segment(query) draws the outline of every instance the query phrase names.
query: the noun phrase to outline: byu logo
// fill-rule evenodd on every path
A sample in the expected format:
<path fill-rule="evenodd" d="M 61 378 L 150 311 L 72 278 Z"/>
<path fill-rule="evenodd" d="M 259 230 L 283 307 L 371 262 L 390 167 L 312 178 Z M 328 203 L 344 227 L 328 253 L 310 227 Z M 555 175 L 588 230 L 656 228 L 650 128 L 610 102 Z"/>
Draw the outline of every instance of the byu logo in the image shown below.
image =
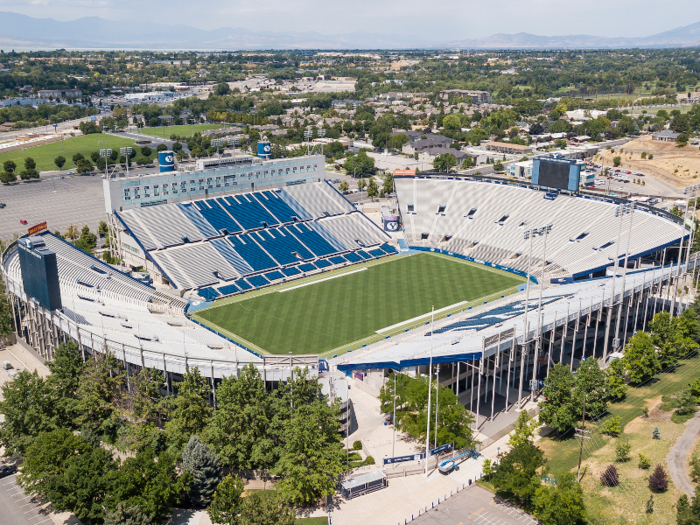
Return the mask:
<path fill-rule="evenodd" d="M 169 155 L 164 158 L 165 162 L 169 163 L 173 162 L 174 159 L 172 155 Z"/>
<path fill-rule="evenodd" d="M 265 152 L 269 152 L 271 151 L 271 147 L 269 144 L 264 146 L 264 150 Z"/>
<path fill-rule="evenodd" d="M 398 229 L 398 222 L 387 222 L 386 225 L 386 229 L 389 231 L 397 231 Z"/>

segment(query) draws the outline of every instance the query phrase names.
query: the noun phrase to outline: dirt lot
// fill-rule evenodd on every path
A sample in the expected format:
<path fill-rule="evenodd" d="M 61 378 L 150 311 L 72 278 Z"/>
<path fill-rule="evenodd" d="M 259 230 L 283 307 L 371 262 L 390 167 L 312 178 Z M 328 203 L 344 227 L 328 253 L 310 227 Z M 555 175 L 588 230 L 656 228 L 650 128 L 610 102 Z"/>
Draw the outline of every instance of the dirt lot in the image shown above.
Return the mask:
<path fill-rule="evenodd" d="M 622 156 L 621 168 L 632 171 L 636 171 L 658 177 L 678 187 L 684 187 L 694 183 L 700 183 L 700 149 L 696 146 L 677 147 L 675 143 L 669 142 L 654 141 L 649 135 L 624 144 L 622 153 L 618 150 L 607 150 L 601 153 L 600 159 L 603 165 L 613 167 L 613 156 Z M 641 159 L 641 153 L 653 154 L 653 160 Z"/>

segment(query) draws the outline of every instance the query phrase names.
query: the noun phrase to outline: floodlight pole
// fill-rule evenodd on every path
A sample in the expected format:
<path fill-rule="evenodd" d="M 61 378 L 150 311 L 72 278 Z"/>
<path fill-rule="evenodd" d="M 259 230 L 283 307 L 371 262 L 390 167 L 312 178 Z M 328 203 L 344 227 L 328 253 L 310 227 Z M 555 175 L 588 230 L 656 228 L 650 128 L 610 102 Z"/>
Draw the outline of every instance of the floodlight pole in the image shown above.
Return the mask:
<path fill-rule="evenodd" d="M 392 423 L 393 427 L 392 446 L 392 457 L 395 457 L 395 442 L 396 420 L 395 416 L 396 410 L 396 383 L 397 379 L 396 377 L 397 371 L 395 370 L 393 371 L 394 379 L 394 391 L 393 410 Z"/>
<path fill-rule="evenodd" d="M 613 269 L 612 289 L 606 325 L 604 340 L 604 350 L 603 355 L 604 363 L 607 359 L 611 319 L 611 314 L 615 298 L 615 283 L 619 260 L 619 246 L 621 237 L 622 225 L 622 221 L 625 213 L 624 210 L 625 205 L 623 204 L 618 208 L 617 212 L 620 216 L 620 221 L 618 233 L 618 238 L 616 244 L 616 254 Z"/>
<path fill-rule="evenodd" d="M 427 424 L 426 441 L 425 464 L 425 476 L 427 480 L 428 474 L 429 441 L 430 427 L 431 398 L 432 364 L 433 352 L 434 312 L 434 304 L 431 310 L 431 326 L 430 347 L 430 351 L 428 373 L 429 384 L 428 385 L 428 405 Z"/>
<path fill-rule="evenodd" d="M 539 298 L 537 312 L 537 323 L 535 357 L 533 364 L 533 381 L 536 381 L 537 369 L 537 353 L 541 345 L 541 315 L 542 301 L 544 277 L 546 262 L 546 250 L 548 234 L 552 227 L 551 223 L 544 226 L 544 244 L 543 251 L 542 272 L 540 277 L 539 290 Z M 534 402 L 535 396 L 535 391 L 534 387 L 531 391 L 531 398 Z M 572 363 L 573 361 L 573 357 L 574 349 L 572 346 Z"/>
<path fill-rule="evenodd" d="M 533 230 L 526 230 L 523 234 L 528 236 L 530 241 L 527 269 L 525 308 L 523 319 L 523 332 L 521 356 L 520 369 L 520 375 L 518 401 L 518 408 L 520 408 L 520 404 L 522 400 L 522 387 L 524 376 L 524 364 L 527 335 L 527 322 L 529 299 L 529 290 L 531 275 L 530 269 L 531 269 L 533 238 Z"/>
<path fill-rule="evenodd" d="M 437 445 L 437 438 L 438 424 L 439 402 L 439 375 L 440 365 L 438 364 L 436 368 L 436 410 L 435 415 L 434 446 L 436 449 Z"/>
<path fill-rule="evenodd" d="M 680 276 L 683 254 L 684 236 L 682 236 L 679 250 L 677 259 L 678 267 L 676 274 L 676 278 L 671 280 L 672 283 L 675 283 L 674 288 L 671 292 L 672 295 L 671 300 L 671 304 L 670 313 L 672 318 L 675 313 L 677 290 L 677 284 Z M 687 220 L 689 204 L 689 199 L 686 203 L 685 213 L 683 217 L 683 229 L 685 230 Z"/>
<path fill-rule="evenodd" d="M 629 227 L 624 260 L 624 271 L 622 281 L 622 288 L 621 297 L 618 309 L 618 313 L 616 321 L 615 335 L 614 338 L 618 339 L 624 300 L 627 268 L 628 263 L 629 249 L 631 237 L 633 220 L 633 215 L 635 207 L 633 202 L 631 206 Z M 634 295 L 634 288 L 632 293 Z"/>

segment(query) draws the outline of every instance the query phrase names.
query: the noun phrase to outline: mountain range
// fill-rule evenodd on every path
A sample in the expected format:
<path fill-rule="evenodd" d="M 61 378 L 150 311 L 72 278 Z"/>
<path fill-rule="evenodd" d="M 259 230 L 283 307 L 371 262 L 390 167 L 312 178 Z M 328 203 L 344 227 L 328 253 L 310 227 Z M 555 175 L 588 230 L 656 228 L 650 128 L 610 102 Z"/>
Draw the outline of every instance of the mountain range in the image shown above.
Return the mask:
<path fill-rule="evenodd" d="M 294 49 L 504 49 L 597 49 L 685 47 L 700 46 L 700 22 L 646 37 L 627 38 L 584 35 L 540 36 L 526 33 L 508 34 L 497 34 L 485 37 L 442 42 L 422 36 L 361 32 L 327 35 L 316 32 L 290 32 L 254 31 L 242 28 L 223 28 L 204 30 L 184 25 L 169 25 L 140 21 L 119 22 L 96 17 L 88 17 L 65 22 L 47 18 L 37 18 L 10 12 L 0 12 L 0 48 L 27 50 L 64 48 L 71 49 L 221 50 Z"/>

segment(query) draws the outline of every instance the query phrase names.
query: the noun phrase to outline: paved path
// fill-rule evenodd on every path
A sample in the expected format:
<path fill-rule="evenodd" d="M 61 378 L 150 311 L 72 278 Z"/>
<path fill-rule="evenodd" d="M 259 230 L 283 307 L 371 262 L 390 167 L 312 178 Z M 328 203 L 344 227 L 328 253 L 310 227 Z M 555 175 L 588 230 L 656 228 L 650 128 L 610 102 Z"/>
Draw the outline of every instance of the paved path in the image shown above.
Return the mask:
<path fill-rule="evenodd" d="M 671 449 L 666 459 L 674 484 L 691 498 L 695 495 L 695 488 L 688 474 L 686 467 L 689 453 L 695 442 L 700 434 L 700 412 L 695 417 L 688 422 L 684 432 Z"/>

